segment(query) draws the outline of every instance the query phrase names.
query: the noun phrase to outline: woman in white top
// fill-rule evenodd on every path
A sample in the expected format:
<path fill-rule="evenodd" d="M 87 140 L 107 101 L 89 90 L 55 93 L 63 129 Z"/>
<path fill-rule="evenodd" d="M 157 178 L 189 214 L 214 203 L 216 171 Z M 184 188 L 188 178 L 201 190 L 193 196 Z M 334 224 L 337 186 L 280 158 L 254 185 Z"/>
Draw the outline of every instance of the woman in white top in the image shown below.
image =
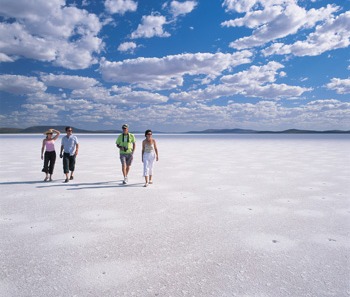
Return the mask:
<path fill-rule="evenodd" d="M 151 130 L 147 130 L 146 129 L 145 134 L 146 139 L 142 141 L 142 153 L 143 171 L 143 175 L 145 178 L 145 185 L 143 186 L 147 187 L 148 185 L 153 183 L 152 179 L 153 173 L 153 166 L 154 160 L 158 161 L 158 151 L 155 139 L 152 138 L 152 132 Z"/>
<path fill-rule="evenodd" d="M 42 142 L 41 155 L 41 159 L 44 160 L 44 163 L 42 171 L 46 174 L 44 181 L 52 181 L 52 176 L 56 159 L 56 155 L 55 148 L 54 144 L 58 137 L 59 137 L 60 133 L 58 130 L 53 129 L 49 129 L 49 130 L 45 132 L 46 136 L 46 137 Z M 56 134 L 53 138 L 53 133 L 57 133 Z M 44 153 L 45 150 L 45 155 Z"/>

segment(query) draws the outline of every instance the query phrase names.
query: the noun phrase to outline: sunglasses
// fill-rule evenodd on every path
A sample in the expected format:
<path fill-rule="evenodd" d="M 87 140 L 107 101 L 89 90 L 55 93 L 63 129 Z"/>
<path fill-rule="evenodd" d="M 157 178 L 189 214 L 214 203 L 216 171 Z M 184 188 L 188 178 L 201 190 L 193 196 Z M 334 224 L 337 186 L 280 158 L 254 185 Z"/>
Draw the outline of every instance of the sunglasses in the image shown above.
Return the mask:
<path fill-rule="evenodd" d="M 148 133 L 145 135 L 152 135 L 152 133 Z"/>
<path fill-rule="evenodd" d="M 67 130 L 67 132 L 72 132 L 72 130 Z"/>

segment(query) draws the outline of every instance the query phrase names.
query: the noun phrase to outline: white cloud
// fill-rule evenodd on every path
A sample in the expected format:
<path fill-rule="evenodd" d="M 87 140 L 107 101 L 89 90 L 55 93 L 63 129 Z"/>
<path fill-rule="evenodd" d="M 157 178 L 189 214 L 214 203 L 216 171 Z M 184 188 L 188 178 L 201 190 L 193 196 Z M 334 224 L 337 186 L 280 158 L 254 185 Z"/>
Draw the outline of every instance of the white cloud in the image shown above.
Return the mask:
<path fill-rule="evenodd" d="M 118 51 L 123 52 L 129 52 L 133 53 L 136 48 L 137 48 L 137 44 L 133 42 L 125 42 L 121 44 L 118 47 Z"/>
<path fill-rule="evenodd" d="M 222 23 L 222 26 L 245 26 L 254 30 L 251 36 L 241 38 L 230 43 L 230 47 L 237 49 L 244 49 L 263 45 L 269 42 L 295 34 L 300 30 L 313 28 L 317 23 L 325 21 L 332 17 L 334 13 L 338 11 L 339 7 L 332 5 L 328 5 L 324 8 L 307 10 L 297 5 L 296 1 L 291 0 L 287 1 L 275 1 L 243 1 L 244 6 L 235 1 L 226 1 L 226 4 L 233 9 L 246 12 L 244 17 L 228 21 Z"/>
<path fill-rule="evenodd" d="M 195 1 L 186 1 L 182 2 L 176 1 L 171 1 L 170 6 L 170 11 L 174 17 L 176 17 L 180 15 L 184 15 L 189 13 L 193 11 L 193 9 L 197 6 L 197 2 Z"/>
<path fill-rule="evenodd" d="M 344 79 L 336 78 L 332 78 L 330 83 L 327 84 L 326 87 L 331 90 L 335 90 L 338 94 L 350 94 L 350 78 Z"/>
<path fill-rule="evenodd" d="M 30 94 L 39 92 L 43 92 L 46 90 L 46 86 L 35 77 L 31 77 L 18 75 L 0 75 L 0 90 L 10 93 L 22 95 L 26 94 Z"/>
<path fill-rule="evenodd" d="M 93 78 L 77 76 L 65 75 L 43 74 L 42 76 L 41 74 L 41 79 L 45 84 L 47 86 L 51 86 L 59 88 L 68 89 L 86 89 L 90 87 L 92 87 L 100 83 L 97 80 Z"/>
<path fill-rule="evenodd" d="M 167 24 L 166 19 L 164 16 L 158 15 L 149 15 L 147 16 L 143 16 L 141 22 L 136 30 L 137 31 L 132 32 L 131 37 L 132 39 L 141 38 L 163 37 L 169 37 L 170 35 L 169 33 L 163 30 L 163 26 Z"/>
<path fill-rule="evenodd" d="M 132 0 L 106 0 L 104 5 L 107 11 L 112 14 L 117 14 L 124 15 L 127 11 L 134 12 L 137 10 L 138 3 Z"/>
<path fill-rule="evenodd" d="M 305 41 L 298 41 L 293 44 L 289 45 L 281 43 L 275 43 L 261 52 L 266 56 L 274 54 L 284 54 L 282 55 L 291 54 L 297 56 L 314 56 L 319 55 L 327 51 L 342 48 L 347 48 L 350 44 L 350 11 L 349 11 L 338 16 L 338 17 L 327 20 L 324 24 L 317 26 L 315 31 L 309 35 Z"/>
<path fill-rule="evenodd" d="M 0 53 L 0 63 L 5 62 L 14 62 L 14 59 L 3 53 Z"/>
<path fill-rule="evenodd" d="M 118 88 L 117 86 L 113 86 L 111 90 L 101 87 L 93 87 L 86 89 L 73 90 L 72 94 L 72 98 L 80 98 L 92 101 L 99 103 L 108 104 L 127 105 L 144 104 L 159 103 L 163 103 L 167 102 L 168 98 L 164 96 L 157 93 L 145 91 L 135 91 L 129 88 Z"/>
<path fill-rule="evenodd" d="M 258 0 L 224 0 L 224 1 L 222 5 L 227 8 L 225 9 L 228 11 L 236 11 L 240 13 L 247 12 L 251 10 L 258 2 L 261 2 Z M 281 3 L 281 1 L 276 1 L 277 3 Z"/>
<path fill-rule="evenodd" d="M 275 84 L 276 78 L 279 68 L 283 68 L 282 64 L 275 62 L 270 62 L 266 65 L 262 66 L 251 66 L 248 70 L 239 72 L 235 74 L 223 76 L 221 79 L 222 84 L 215 85 L 211 85 L 203 89 L 199 89 L 187 92 L 173 93 L 169 97 L 174 100 L 192 102 L 190 101 L 211 100 L 223 97 L 231 97 L 237 95 L 248 97 L 271 99 L 277 100 L 283 98 L 290 99 L 301 96 L 304 92 L 312 90 L 310 89 L 297 86 L 291 86 L 284 84 Z"/>
<path fill-rule="evenodd" d="M 118 62 L 110 62 L 105 60 L 101 60 L 100 69 L 104 80 L 111 82 L 118 82 L 129 83 L 147 89 L 171 89 L 182 85 L 184 80 L 184 75 L 208 75 L 217 76 L 226 70 L 230 70 L 234 67 L 242 64 L 249 63 L 252 55 L 250 51 L 245 51 L 232 54 L 217 53 L 215 54 L 207 53 L 184 54 L 168 56 L 161 58 L 140 58 Z"/>
<path fill-rule="evenodd" d="M 260 101 L 257 103 L 240 103 L 232 102 L 224 106 L 218 105 L 207 105 L 203 103 L 195 102 L 184 104 L 176 103 L 164 105 L 153 105 L 146 107 L 137 107 L 128 111 L 129 118 L 133 119 L 133 126 L 139 125 L 143 126 L 146 121 L 151 126 L 155 126 L 159 129 L 166 131 L 175 127 L 177 131 L 200 130 L 207 129 L 208 127 L 217 128 L 248 128 L 260 130 L 264 127 L 263 129 L 277 130 L 291 128 L 328 130 L 335 126 L 340 127 L 347 127 L 350 120 L 350 104 L 335 100 L 318 100 L 295 107 L 286 107 L 277 101 Z"/>
<path fill-rule="evenodd" d="M 85 10 L 64 6 L 66 1 L 45 1 L 41 0 L 35 1 L 28 1 L 24 0 L 12 1 L 4 0 L 0 9 L 0 15 L 4 17 L 4 21 L 0 25 L 0 53 L 9 57 L 14 60 L 22 57 L 44 61 L 54 62 L 56 65 L 71 69 L 81 69 L 86 68 L 98 61 L 94 57 L 94 53 L 99 53 L 104 45 L 101 39 L 97 37 L 102 27 L 98 17 L 94 14 L 89 13 Z M 15 21 L 8 22 L 7 19 L 14 19 Z"/>

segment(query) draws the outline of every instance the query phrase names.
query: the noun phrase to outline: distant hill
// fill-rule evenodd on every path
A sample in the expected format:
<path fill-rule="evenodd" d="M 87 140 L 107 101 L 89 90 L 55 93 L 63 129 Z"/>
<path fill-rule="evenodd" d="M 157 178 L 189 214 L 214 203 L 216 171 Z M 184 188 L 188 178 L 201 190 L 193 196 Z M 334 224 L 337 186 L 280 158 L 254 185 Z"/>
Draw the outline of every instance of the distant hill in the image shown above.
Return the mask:
<path fill-rule="evenodd" d="M 211 133 L 220 134 L 318 134 L 322 133 L 327 134 L 346 134 L 350 133 L 350 130 L 347 131 L 337 130 L 315 131 L 317 130 L 305 130 L 291 129 L 280 131 L 262 131 L 242 129 L 206 129 L 208 130 L 198 131 L 190 131 L 185 133 L 198 134 L 213 134 Z"/>
<path fill-rule="evenodd" d="M 67 126 L 34 126 L 22 129 L 18 128 L 0 128 L 0 134 L 7 134 L 18 133 L 22 134 L 31 133 L 37 133 L 42 134 L 49 129 L 53 128 L 61 132 L 61 133 L 65 133 L 65 127 Z M 121 130 L 95 130 L 97 131 L 91 130 L 86 130 L 73 127 L 72 126 L 74 134 L 75 133 L 84 133 L 88 134 L 95 133 L 97 134 L 104 133 L 118 134 L 121 133 Z"/>
<path fill-rule="evenodd" d="M 201 131 L 195 131 L 183 132 L 189 134 L 322 134 L 349 134 L 350 130 L 346 131 L 340 130 L 329 130 L 323 131 L 307 130 L 291 129 L 280 131 L 262 131 L 246 129 L 236 129 L 209 129 Z M 61 132 L 61 133 L 65 133 L 65 126 L 32 126 L 24 129 L 18 128 L 0 128 L 0 134 L 24 134 L 35 133 L 42 134 L 49 129 L 53 128 Z M 123 132 L 120 130 L 86 130 L 73 127 L 74 133 L 84 134 L 118 134 Z M 144 133 L 139 131 L 132 131 L 132 133 Z M 155 133 L 165 133 L 167 132 L 152 131 Z"/>

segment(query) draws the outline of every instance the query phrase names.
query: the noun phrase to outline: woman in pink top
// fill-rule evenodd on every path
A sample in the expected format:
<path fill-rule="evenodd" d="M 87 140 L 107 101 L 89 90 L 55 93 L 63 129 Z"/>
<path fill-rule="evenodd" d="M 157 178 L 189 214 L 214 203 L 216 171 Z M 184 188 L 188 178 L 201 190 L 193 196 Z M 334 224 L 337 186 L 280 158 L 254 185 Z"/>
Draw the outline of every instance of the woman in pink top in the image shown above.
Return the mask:
<path fill-rule="evenodd" d="M 52 176 L 56 159 L 56 154 L 54 144 L 58 137 L 59 137 L 60 133 L 58 130 L 52 129 L 50 129 L 43 134 L 46 134 L 46 138 L 44 140 L 43 138 L 41 153 L 41 159 L 44 160 L 44 165 L 42 170 L 46 175 L 44 181 L 52 181 Z M 53 138 L 53 133 L 57 133 L 56 134 Z M 45 155 L 44 153 L 45 150 Z"/>

